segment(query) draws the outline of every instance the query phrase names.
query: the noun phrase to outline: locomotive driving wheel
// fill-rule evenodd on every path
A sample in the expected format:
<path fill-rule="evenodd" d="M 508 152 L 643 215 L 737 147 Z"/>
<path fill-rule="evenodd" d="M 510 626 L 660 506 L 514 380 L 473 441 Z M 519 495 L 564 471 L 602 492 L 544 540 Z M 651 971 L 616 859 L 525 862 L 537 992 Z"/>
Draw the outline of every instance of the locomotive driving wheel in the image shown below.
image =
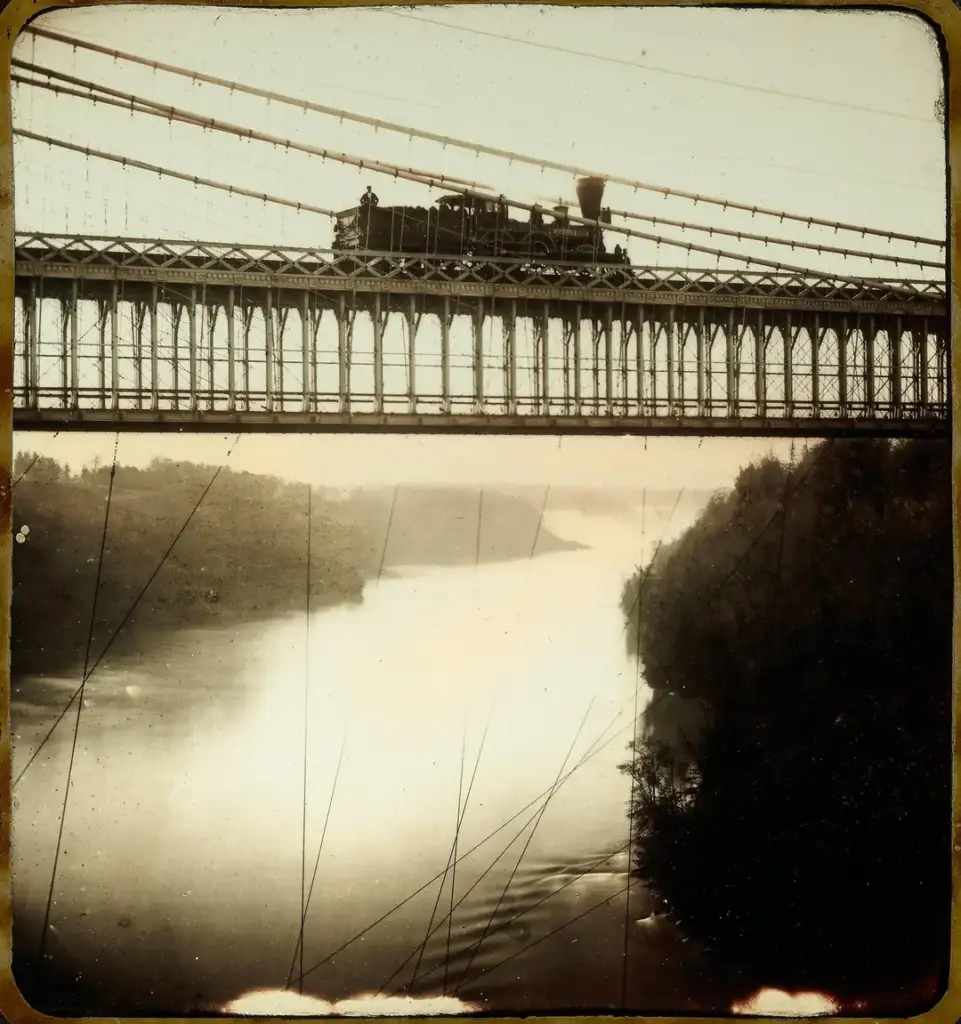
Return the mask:
<path fill-rule="evenodd" d="M 470 254 L 479 257 L 494 257 L 499 255 L 497 233 L 492 230 L 486 230 L 477 233 L 471 240 L 470 247 Z"/>
<path fill-rule="evenodd" d="M 536 259 L 545 259 L 550 257 L 555 254 L 555 247 L 552 240 L 548 236 L 532 233 L 527 236 L 524 241 L 526 250 L 530 255 Z"/>

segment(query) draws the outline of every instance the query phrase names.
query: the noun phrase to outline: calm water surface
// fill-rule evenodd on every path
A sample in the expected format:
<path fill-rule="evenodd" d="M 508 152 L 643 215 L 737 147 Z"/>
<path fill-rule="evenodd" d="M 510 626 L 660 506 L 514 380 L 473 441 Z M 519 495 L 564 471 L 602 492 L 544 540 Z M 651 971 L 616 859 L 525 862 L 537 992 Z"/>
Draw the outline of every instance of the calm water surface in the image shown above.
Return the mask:
<path fill-rule="evenodd" d="M 219 1007 L 257 990 L 298 989 L 302 889 L 311 891 L 303 941 L 303 992 L 332 1002 L 370 994 L 452 995 L 483 1011 L 621 1008 L 626 928 L 628 937 L 628 1004 L 638 1009 L 683 1008 L 691 953 L 680 937 L 634 923 L 651 910 L 648 895 L 635 887 L 625 908 L 628 779 L 618 771 L 633 729 L 636 669 L 626 657 L 618 601 L 623 578 L 641 556 L 632 530 L 633 552 L 618 543 L 516 563 L 464 569 L 398 569 L 367 591 L 363 606 L 320 611 L 307 622 L 305 614 L 229 630 L 170 633 L 148 659 L 107 664 L 87 684 L 46 950 L 50 963 L 125 1001 L 129 1012 L 176 1012 Z M 36 950 L 45 909 L 73 732 L 73 708 L 18 787 L 14 828 L 16 947 Z M 16 776 L 78 683 L 77 679 L 24 680 L 14 707 Z M 456 867 L 446 875 L 460 815 Z"/>

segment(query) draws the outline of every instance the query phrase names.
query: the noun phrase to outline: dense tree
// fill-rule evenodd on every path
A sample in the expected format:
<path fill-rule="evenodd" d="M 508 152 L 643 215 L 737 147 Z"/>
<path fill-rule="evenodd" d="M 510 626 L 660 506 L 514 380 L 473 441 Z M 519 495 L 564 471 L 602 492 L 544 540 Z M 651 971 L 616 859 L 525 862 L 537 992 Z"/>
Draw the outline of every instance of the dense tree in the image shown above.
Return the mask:
<path fill-rule="evenodd" d="M 206 495 L 216 467 L 157 460 L 145 469 L 119 465 L 114 480 L 91 650 L 94 658 L 136 605 L 130 626 L 158 637 L 171 628 L 225 625 L 289 612 L 303 607 L 306 545 L 306 488 L 267 477 L 224 469 Z M 12 664 L 14 677 L 33 672 L 75 671 L 82 666 L 89 631 L 111 472 L 110 465 L 91 466 L 73 477 L 54 460 L 19 454 L 14 479 L 24 473 L 13 494 L 14 528 L 30 527 L 26 542 L 13 545 Z M 312 606 L 360 600 L 374 543 L 317 499 L 312 511 Z M 138 603 L 138 596 L 149 581 L 149 589 Z"/>
<path fill-rule="evenodd" d="M 13 475 L 13 480 L 17 481 L 29 475 L 32 483 L 55 483 L 63 479 L 67 474 L 67 470 L 54 459 L 29 452 L 20 451 L 14 460 Z"/>
<path fill-rule="evenodd" d="M 948 443 L 870 441 L 820 442 L 791 465 L 769 458 L 744 469 L 730 492 L 716 495 L 693 526 L 628 583 L 621 598 L 630 640 L 658 703 L 699 708 L 696 737 L 670 728 L 676 714 L 652 711 L 633 760 L 636 869 L 690 936 L 757 984 L 830 990 L 851 1001 L 870 1000 L 884 978 L 910 1000 L 945 967 L 950 865 L 952 558 L 951 458 Z"/>
<path fill-rule="evenodd" d="M 135 606 L 120 642 L 135 644 L 134 636 L 186 627 L 220 627 L 303 609 L 306 561 L 307 486 L 274 477 L 158 458 L 145 468 L 117 465 L 111 493 L 111 465 L 95 461 L 74 475 L 54 460 L 22 450 L 16 458 L 13 508 L 15 529 L 29 526 L 27 541 L 14 545 L 12 658 L 15 677 L 34 672 L 77 671 L 85 657 L 108 497 L 112 493 L 91 649 L 94 660 Z M 471 565 L 478 556 L 475 529 L 457 529 L 457 518 L 479 513 L 477 491 L 459 488 L 409 488 L 401 498 L 402 514 L 393 518 L 394 489 L 386 487 L 351 492 L 348 500 L 329 489 L 314 487 L 312 496 L 311 607 L 361 601 L 365 582 L 380 575 L 388 538 L 392 565 Z M 534 536 L 540 553 L 578 548 L 539 526 L 539 489 L 533 501 L 494 489 L 485 498 L 482 562 L 528 558 Z M 397 528 L 403 517 L 417 529 Z"/>

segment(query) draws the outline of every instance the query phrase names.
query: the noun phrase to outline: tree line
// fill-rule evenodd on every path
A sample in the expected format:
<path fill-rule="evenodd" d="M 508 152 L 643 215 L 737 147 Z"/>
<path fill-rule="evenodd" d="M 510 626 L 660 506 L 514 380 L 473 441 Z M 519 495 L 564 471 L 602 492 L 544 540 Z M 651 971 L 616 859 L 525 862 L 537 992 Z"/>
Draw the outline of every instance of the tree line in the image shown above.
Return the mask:
<path fill-rule="evenodd" d="M 157 459 L 144 468 L 119 465 L 110 489 L 111 466 L 95 464 L 74 475 L 55 460 L 21 451 L 14 464 L 13 529 L 30 528 L 23 543 L 13 544 L 12 667 L 14 679 L 25 673 L 73 671 L 83 667 L 103 542 L 103 555 L 91 646 L 94 659 L 135 606 L 122 635 L 162 634 L 167 629 L 228 625 L 303 609 L 305 597 L 307 508 L 306 487 L 265 476 L 223 469 L 210 487 L 216 467 Z M 316 501 L 311 522 L 311 605 L 362 601 L 372 539 Z M 104 535 L 108 493 L 111 507 Z"/>
<path fill-rule="evenodd" d="M 629 647 L 640 659 L 654 697 L 625 771 L 632 776 L 633 871 L 663 903 L 667 914 L 716 961 L 728 966 L 746 992 L 759 986 L 831 992 L 850 1010 L 882 1003 L 884 1012 L 935 1000 L 946 968 L 950 902 L 951 710 L 953 562 L 950 445 L 946 442 L 828 441 L 788 461 L 767 458 L 743 468 L 732 489 L 714 496 L 696 523 L 629 579 L 621 596 Z"/>

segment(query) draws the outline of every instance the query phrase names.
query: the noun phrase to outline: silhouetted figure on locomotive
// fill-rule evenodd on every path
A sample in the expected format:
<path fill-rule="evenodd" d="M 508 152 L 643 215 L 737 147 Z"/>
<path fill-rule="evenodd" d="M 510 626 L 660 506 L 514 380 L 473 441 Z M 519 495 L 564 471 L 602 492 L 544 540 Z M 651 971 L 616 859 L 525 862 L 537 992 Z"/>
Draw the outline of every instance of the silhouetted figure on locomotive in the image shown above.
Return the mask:
<path fill-rule="evenodd" d="M 362 250 L 410 255 L 576 261 L 585 264 L 610 263 L 627 264 L 627 253 L 618 246 L 609 254 L 605 247 L 601 227 L 571 222 L 566 206 L 560 205 L 550 211 L 550 220 L 545 222 L 544 211 L 537 207 L 531 208 L 527 221 L 512 218 L 506 197 L 489 198 L 471 195 L 442 195 L 432 207 L 382 207 L 369 185 L 356 208 L 336 214 L 334 249 L 343 250 Z M 605 184 L 601 179 L 585 178 L 577 183 L 578 202 L 584 219 L 610 224 L 610 210 L 600 208 Z"/>

